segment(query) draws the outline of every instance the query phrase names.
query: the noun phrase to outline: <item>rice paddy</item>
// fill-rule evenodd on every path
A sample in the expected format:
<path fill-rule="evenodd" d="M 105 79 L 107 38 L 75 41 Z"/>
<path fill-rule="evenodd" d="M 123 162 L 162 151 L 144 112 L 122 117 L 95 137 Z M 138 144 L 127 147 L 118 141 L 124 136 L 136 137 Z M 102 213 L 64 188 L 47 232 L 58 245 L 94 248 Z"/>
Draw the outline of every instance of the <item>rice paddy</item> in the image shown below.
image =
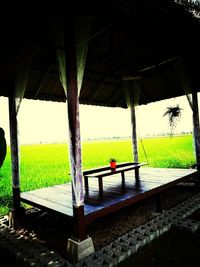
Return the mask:
<path fill-rule="evenodd" d="M 34 189 L 65 183 L 70 181 L 70 170 L 68 150 L 67 144 L 42 144 L 38 145 L 25 145 L 20 147 L 20 187 L 21 191 L 28 191 Z M 149 167 L 172 168 L 188 168 L 195 163 L 195 157 L 192 134 L 180 136 L 155 138 L 148 138 L 138 141 L 139 153 L 139 162 L 149 162 Z M 131 140 L 128 139 L 124 140 L 107 140 L 83 142 L 82 149 L 82 160 L 83 170 L 108 165 L 110 158 L 116 158 L 118 162 L 124 162 L 133 161 L 133 156 Z M 12 183 L 10 151 L 9 146 L 7 155 L 3 165 L 0 171 L 0 214 L 4 214 L 8 212 L 8 208 L 11 206 L 12 200 Z"/>

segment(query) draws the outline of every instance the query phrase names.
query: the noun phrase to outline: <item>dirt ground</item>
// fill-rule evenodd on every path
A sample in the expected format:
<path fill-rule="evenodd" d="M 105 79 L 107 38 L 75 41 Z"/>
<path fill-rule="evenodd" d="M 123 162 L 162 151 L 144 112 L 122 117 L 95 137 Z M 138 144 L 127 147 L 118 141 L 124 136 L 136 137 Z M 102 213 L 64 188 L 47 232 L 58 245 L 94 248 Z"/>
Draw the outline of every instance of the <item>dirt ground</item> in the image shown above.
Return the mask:
<path fill-rule="evenodd" d="M 151 242 L 148 246 L 143 248 L 126 261 L 120 265 L 120 267 L 125 266 L 181 266 L 200 266 L 194 262 L 198 255 L 198 249 L 200 246 L 200 232 L 194 234 L 171 230 L 170 232 L 165 234 L 158 239 Z M 95 221 L 89 226 L 87 230 L 89 235 L 93 238 L 94 246 L 96 251 L 101 248 L 107 245 L 118 237 L 153 218 L 156 212 L 156 208 L 155 199 L 151 198 L 136 205 L 131 206 L 102 218 Z M 67 238 L 72 236 L 72 224 L 63 216 L 35 210 L 29 210 L 27 217 L 26 227 L 22 228 L 19 232 L 24 235 L 30 238 L 52 250 L 56 251 L 60 255 L 65 258 L 66 256 Z M 191 196 L 199 192 L 200 186 L 192 186 L 177 186 L 163 193 L 161 200 L 163 209 L 169 209 L 177 205 Z M 4 252 L 0 251 L 0 255 L 3 263 L 3 258 L 8 258 Z M 4 265 L 6 266 L 13 266 L 15 265 Z M 1 267 L 4 267 L 1 262 Z"/>

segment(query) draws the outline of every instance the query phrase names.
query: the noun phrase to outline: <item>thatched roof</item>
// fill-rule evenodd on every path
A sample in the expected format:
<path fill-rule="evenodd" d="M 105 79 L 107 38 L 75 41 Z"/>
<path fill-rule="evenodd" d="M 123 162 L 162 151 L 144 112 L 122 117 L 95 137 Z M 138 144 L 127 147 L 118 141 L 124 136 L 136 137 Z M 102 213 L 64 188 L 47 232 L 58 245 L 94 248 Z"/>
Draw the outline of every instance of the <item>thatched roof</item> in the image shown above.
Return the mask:
<path fill-rule="evenodd" d="M 0 96 L 7 96 L 17 87 L 24 88 L 24 98 L 58 101 L 66 101 L 66 96 L 59 78 L 58 63 L 54 33 L 55 21 L 62 21 L 64 17 L 75 16 L 82 16 L 89 17 L 91 21 L 88 39 L 88 51 L 85 65 L 84 76 L 79 98 L 80 103 L 98 105 L 127 107 L 123 84 L 123 80 L 131 79 L 140 83 L 139 97 L 139 104 L 145 104 L 150 102 L 182 95 L 192 90 L 200 92 L 200 55 L 199 51 L 200 45 L 200 24 L 199 19 L 185 9 L 185 5 L 175 3 L 173 0 L 126 0 L 101 1 L 88 1 L 81 5 L 75 3 L 74 7 L 67 8 L 55 2 L 51 10 L 44 10 L 39 7 L 28 7 L 29 11 L 16 12 L 8 17 L 8 14 L 0 18 L 1 31 L 0 54 Z M 55 30 L 62 32 L 62 27 Z"/>

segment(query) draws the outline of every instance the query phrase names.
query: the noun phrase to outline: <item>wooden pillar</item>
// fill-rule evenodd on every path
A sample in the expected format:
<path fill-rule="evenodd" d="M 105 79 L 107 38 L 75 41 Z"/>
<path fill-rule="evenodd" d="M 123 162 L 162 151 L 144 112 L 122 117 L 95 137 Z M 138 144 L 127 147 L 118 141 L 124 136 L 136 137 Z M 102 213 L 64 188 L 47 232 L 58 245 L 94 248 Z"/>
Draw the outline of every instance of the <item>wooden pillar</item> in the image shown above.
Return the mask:
<path fill-rule="evenodd" d="M 80 127 L 79 116 L 79 108 L 78 91 L 77 76 L 76 53 L 75 38 L 73 21 L 67 20 L 69 21 L 65 21 L 65 53 L 66 71 L 67 93 L 68 114 L 69 132 L 69 139 L 70 161 L 71 166 L 72 188 L 73 214 L 74 216 L 74 238 L 79 241 L 80 241 L 86 238 L 85 226 L 84 215 L 84 197 L 83 193 L 82 170 L 81 147 Z"/>
<path fill-rule="evenodd" d="M 14 211 L 18 211 L 20 207 L 20 182 L 19 163 L 19 157 L 18 138 L 18 131 L 17 120 L 16 105 L 16 101 L 14 96 L 13 95 L 9 97 L 9 112 L 10 132 L 10 142 L 11 152 L 12 172 L 12 182 L 13 202 L 13 207 Z"/>
<path fill-rule="evenodd" d="M 135 107 L 132 103 L 130 107 L 131 111 L 131 115 L 132 131 L 132 144 L 133 152 L 134 162 L 138 162 L 138 150 L 137 139 L 136 124 L 136 120 Z"/>
<path fill-rule="evenodd" d="M 193 118 L 194 136 L 195 148 L 196 156 L 197 170 L 200 171 L 200 133 L 199 118 L 198 101 L 198 97 L 196 92 L 195 92 L 193 93 L 192 94 L 192 100 L 193 106 L 192 104 L 193 110 Z"/>

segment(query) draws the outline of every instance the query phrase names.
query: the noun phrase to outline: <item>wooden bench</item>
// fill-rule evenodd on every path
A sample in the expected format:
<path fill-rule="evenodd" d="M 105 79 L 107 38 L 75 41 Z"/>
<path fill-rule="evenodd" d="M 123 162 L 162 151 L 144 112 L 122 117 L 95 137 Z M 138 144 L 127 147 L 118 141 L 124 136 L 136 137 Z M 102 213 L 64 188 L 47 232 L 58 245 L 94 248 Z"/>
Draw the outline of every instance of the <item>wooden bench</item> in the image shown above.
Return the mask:
<path fill-rule="evenodd" d="M 84 171 L 83 173 L 85 186 L 85 192 L 87 196 L 89 193 L 89 187 L 88 178 L 96 178 L 98 179 L 99 189 L 99 198 L 102 198 L 103 196 L 103 177 L 114 175 L 118 173 L 121 173 L 122 183 L 122 187 L 126 186 L 125 185 L 125 172 L 132 170 L 135 170 L 135 178 L 136 184 L 139 184 L 139 168 L 144 165 L 147 165 L 147 163 L 139 163 L 129 162 L 125 163 L 117 164 L 116 169 L 112 169 L 108 166 Z"/>

